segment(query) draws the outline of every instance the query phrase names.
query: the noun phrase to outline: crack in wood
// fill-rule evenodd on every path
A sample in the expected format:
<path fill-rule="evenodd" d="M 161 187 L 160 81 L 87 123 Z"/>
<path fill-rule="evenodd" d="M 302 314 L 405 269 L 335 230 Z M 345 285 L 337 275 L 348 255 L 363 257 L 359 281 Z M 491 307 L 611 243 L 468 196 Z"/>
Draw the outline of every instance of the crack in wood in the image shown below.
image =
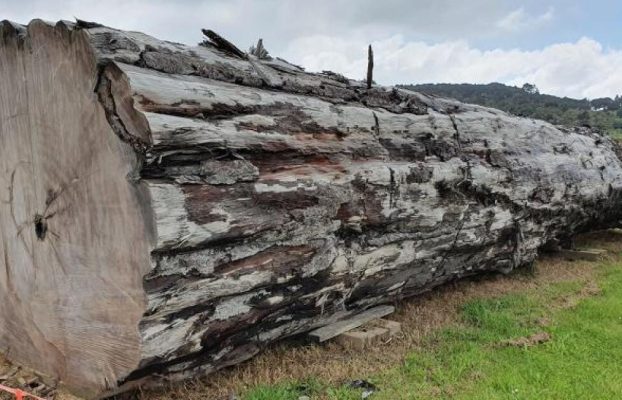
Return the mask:
<path fill-rule="evenodd" d="M 99 100 L 105 112 L 106 117 L 109 122 L 112 129 L 122 141 L 130 145 L 137 153 L 143 155 L 147 153 L 148 145 L 144 141 L 131 134 L 127 128 L 124 121 L 117 113 L 117 106 L 114 94 L 112 92 L 112 82 L 107 75 L 108 71 L 115 68 L 111 62 L 99 68 L 97 83 L 95 87 L 95 93 L 97 93 Z"/>

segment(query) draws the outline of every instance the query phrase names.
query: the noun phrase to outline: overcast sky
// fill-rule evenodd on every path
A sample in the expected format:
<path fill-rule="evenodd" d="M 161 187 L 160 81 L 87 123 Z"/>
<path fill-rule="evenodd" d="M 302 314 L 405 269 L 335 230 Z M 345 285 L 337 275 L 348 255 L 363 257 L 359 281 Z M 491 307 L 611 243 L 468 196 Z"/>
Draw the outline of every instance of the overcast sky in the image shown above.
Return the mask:
<path fill-rule="evenodd" d="M 52 20 L 80 18 L 119 28 L 140 31 L 165 39 L 194 45 L 202 39 L 200 28 L 212 28 L 245 50 L 261 36 L 269 52 L 314 71 L 332 70 L 354 78 L 363 78 L 366 68 L 366 45 L 372 43 L 375 54 L 375 80 L 380 84 L 457 82 L 478 83 L 501 82 L 518 86 L 526 82 L 535 83 L 542 92 L 563 96 L 592 98 L 622 94 L 622 0 L 529 0 L 521 2 L 506 0 L 240 0 L 0 0 L 0 18 L 25 23 L 34 18 Z"/>

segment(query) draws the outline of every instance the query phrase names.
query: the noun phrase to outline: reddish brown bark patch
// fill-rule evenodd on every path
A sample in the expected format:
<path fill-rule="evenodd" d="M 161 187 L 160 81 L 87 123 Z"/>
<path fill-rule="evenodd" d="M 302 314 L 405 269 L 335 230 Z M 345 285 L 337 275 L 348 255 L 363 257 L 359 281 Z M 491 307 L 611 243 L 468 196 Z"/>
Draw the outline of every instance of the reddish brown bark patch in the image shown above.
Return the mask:
<path fill-rule="evenodd" d="M 309 262 L 311 258 L 315 255 L 316 249 L 308 245 L 303 245 L 299 246 L 274 246 L 266 250 L 249 257 L 230 263 L 221 265 L 215 268 L 215 273 L 219 273 L 224 275 L 235 274 L 242 274 L 254 271 L 268 269 L 283 272 L 284 270 L 295 269 Z"/>

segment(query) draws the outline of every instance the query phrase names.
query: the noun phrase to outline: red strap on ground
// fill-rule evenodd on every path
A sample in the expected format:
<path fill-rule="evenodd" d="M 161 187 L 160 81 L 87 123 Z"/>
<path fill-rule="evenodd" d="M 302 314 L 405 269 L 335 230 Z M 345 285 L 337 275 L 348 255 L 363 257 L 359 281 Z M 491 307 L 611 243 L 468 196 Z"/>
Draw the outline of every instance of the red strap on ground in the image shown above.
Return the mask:
<path fill-rule="evenodd" d="M 18 389 L 11 388 L 3 385 L 0 385 L 0 390 L 1 390 L 14 395 L 16 400 L 25 400 L 29 399 L 40 400 L 45 400 L 45 399 L 35 396 L 31 394 Z"/>

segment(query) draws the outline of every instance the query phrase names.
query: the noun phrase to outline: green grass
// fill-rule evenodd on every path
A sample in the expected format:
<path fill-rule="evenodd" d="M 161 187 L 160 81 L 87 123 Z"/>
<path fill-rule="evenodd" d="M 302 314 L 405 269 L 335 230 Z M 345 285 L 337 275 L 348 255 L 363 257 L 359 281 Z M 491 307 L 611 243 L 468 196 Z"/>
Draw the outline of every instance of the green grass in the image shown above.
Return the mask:
<path fill-rule="evenodd" d="M 622 338 L 622 272 L 617 269 L 608 271 L 601 279 L 603 294 L 582 300 L 577 307 L 552 313 L 553 325 L 548 329 L 554 340 L 530 349 L 512 348 L 494 349 L 481 347 L 481 378 L 472 384 L 455 381 L 465 388 L 456 398 L 468 399 L 615 399 L 622 395 L 622 348 L 619 344 Z M 492 334 L 502 334 L 503 329 L 489 324 L 490 329 L 482 329 Z M 517 333 L 522 329 L 517 322 L 510 333 Z M 524 313 L 525 309 L 516 309 L 520 313 Z M 546 300 L 546 296 L 535 296 Z M 525 320 L 519 317 L 517 321 Z"/>
<path fill-rule="evenodd" d="M 464 305 L 461 310 L 461 323 L 435 333 L 427 338 L 422 349 L 408 355 L 402 365 L 397 365 L 376 376 L 364 377 L 382 389 L 371 396 L 371 400 L 422 399 L 607 399 L 621 398 L 622 392 L 622 265 L 602 264 L 597 281 L 603 292 L 580 299 L 575 307 L 561 308 L 565 297 L 578 295 L 584 285 L 577 282 L 552 284 L 538 290 L 504 296 L 500 298 L 475 300 Z M 243 400 L 295 400 L 304 395 L 314 398 L 341 400 L 361 399 L 361 390 L 345 386 L 333 387 L 315 381 L 298 383 L 286 382 L 279 385 L 253 388 L 243 396 Z M 504 346 L 502 342 L 544 331 L 549 332 L 553 338 L 549 342 L 526 348 Z M 549 322 L 542 327 L 543 317 Z"/>

